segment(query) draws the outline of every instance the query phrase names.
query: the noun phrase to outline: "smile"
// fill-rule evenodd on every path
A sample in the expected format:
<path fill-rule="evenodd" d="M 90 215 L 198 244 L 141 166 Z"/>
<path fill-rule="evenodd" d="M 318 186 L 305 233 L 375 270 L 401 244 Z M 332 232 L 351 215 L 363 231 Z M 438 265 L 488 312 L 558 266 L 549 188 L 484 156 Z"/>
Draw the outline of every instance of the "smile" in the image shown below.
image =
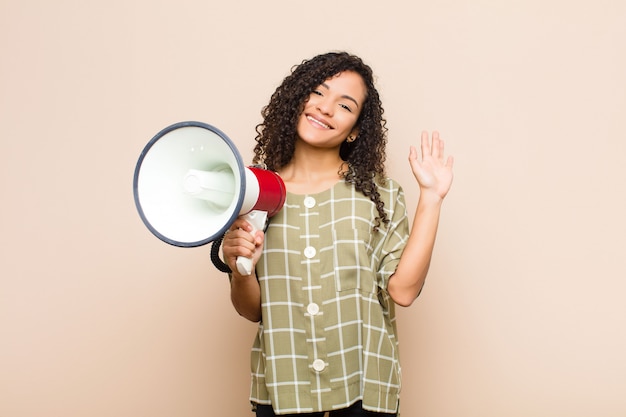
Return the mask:
<path fill-rule="evenodd" d="M 331 127 L 320 121 L 316 119 L 311 116 L 306 116 L 307 120 L 308 120 L 317 125 L 325 129 L 331 129 Z"/>

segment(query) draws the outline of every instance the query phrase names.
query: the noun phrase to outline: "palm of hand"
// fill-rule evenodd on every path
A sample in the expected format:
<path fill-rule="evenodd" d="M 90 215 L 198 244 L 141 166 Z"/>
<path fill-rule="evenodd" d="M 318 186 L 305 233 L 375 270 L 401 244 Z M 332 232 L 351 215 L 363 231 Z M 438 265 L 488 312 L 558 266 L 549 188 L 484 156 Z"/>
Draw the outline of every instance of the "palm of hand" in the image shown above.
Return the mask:
<path fill-rule="evenodd" d="M 432 136 L 432 144 L 429 138 L 427 132 L 422 132 L 421 141 L 421 151 L 422 157 L 420 161 L 415 148 L 411 147 L 409 159 L 413 173 L 419 184 L 422 193 L 432 193 L 442 199 L 446 196 L 451 186 L 453 178 L 453 158 L 450 156 L 444 160 L 444 143 L 440 138 L 438 132 L 434 132 Z"/>

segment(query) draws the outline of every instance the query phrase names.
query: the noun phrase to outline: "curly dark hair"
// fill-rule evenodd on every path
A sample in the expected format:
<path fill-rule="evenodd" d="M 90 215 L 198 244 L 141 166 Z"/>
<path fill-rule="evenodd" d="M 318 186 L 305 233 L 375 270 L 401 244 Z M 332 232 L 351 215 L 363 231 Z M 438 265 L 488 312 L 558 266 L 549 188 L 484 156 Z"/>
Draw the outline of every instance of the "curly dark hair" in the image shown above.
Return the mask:
<path fill-rule="evenodd" d="M 305 103 L 313 90 L 330 78 L 342 72 L 353 71 L 361 76 L 366 87 L 366 97 L 356 124 L 358 135 L 353 142 L 344 141 L 340 148 L 340 156 L 348 165 L 347 171 L 340 173 L 347 182 L 354 184 L 355 188 L 371 199 L 378 210 L 375 228 L 379 227 L 381 223 L 387 224 L 389 220 L 384 210 L 384 204 L 377 189 L 376 182 L 381 184 L 385 177 L 385 148 L 387 141 L 386 121 L 383 116 L 384 110 L 377 90 L 374 84 L 373 70 L 357 56 L 344 52 L 329 52 L 304 61 L 292 68 L 291 72 L 273 94 L 268 105 L 262 109 L 263 122 L 256 126 L 257 135 L 253 163 L 263 165 L 268 169 L 277 171 L 288 164 L 293 157 L 297 135 L 297 124 Z"/>

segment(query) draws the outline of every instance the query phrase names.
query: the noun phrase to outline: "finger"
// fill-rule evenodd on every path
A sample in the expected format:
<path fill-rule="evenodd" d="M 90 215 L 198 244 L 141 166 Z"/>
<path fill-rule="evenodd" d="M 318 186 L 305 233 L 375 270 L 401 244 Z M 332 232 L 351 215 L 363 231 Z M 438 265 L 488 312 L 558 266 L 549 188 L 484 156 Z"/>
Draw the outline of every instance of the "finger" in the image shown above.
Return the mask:
<path fill-rule="evenodd" d="M 240 217 L 239 216 L 232 224 L 228 230 L 229 232 L 232 231 L 238 230 L 240 229 L 248 232 L 252 231 L 252 227 L 247 221 Z"/>
<path fill-rule="evenodd" d="M 438 131 L 434 131 L 432 135 L 432 156 L 436 159 L 440 159 L 443 155 L 443 142 L 440 138 L 439 132 Z"/>
<path fill-rule="evenodd" d="M 421 135 L 421 144 L 422 158 L 427 155 L 430 155 L 431 151 L 429 136 L 427 131 L 423 131 Z"/>
<path fill-rule="evenodd" d="M 254 235 L 254 242 L 257 247 L 263 245 L 264 241 L 264 232 L 258 229 Z"/>
<path fill-rule="evenodd" d="M 245 246 L 250 247 L 254 246 L 254 236 L 249 232 L 239 228 L 240 229 L 230 230 L 224 235 L 223 241 L 225 245 L 232 246 Z"/>
<path fill-rule="evenodd" d="M 223 251 L 226 257 L 233 258 L 239 256 L 250 257 L 254 253 L 257 243 L 252 235 L 245 235 L 246 232 L 238 231 L 229 234 L 226 239 L 224 239 L 222 246 Z"/>

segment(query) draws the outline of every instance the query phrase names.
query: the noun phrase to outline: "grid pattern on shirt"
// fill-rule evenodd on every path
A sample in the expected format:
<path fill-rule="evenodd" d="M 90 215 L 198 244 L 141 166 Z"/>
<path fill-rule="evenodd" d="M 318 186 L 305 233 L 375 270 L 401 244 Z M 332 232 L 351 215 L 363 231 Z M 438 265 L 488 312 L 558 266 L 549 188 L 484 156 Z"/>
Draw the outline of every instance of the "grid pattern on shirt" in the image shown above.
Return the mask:
<path fill-rule="evenodd" d="M 397 183 L 389 179 L 378 188 L 391 224 L 373 232 L 377 210 L 371 200 L 343 180 L 327 191 L 311 195 L 288 194 L 284 207 L 272 220 L 266 234 L 264 250 L 256 269 L 261 289 L 262 318 L 251 354 L 252 379 L 250 400 L 254 403 L 271 404 L 277 414 L 323 411 L 346 407 L 361 399 L 365 410 L 392 413 L 397 411 L 400 387 L 400 370 L 394 306 L 387 292 L 387 281 L 396 268 L 409 233 L 403 192 Z"/>

